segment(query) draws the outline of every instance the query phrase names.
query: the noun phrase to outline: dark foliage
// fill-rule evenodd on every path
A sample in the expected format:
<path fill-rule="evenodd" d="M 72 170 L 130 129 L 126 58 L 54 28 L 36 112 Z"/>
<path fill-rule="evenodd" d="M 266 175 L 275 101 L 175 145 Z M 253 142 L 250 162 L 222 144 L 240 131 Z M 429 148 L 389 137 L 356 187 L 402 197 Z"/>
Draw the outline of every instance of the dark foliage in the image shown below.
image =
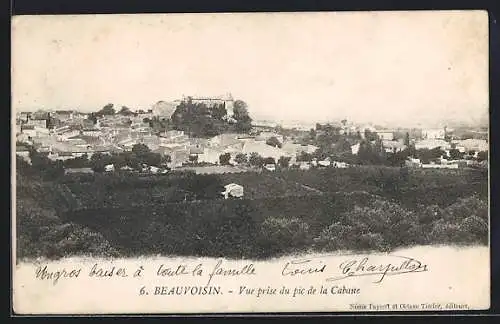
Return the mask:
<path fill-rule="evenodd" d="M 20 160 L 17 187 L 18 202 L 17 213 L 18 252 L 21 257 L 47 256 L 52 258 L 78 254 L 131 256 L 156 254 L 171 255 L 221 256 L 235 258 L 263 258 L 296 252 L 346 250 L 387 250 L 417 244 L 488 244 L 487 172 L 458 170 L 413 170 L 385 167 L 368 167 L 303 171 L 297 170 L 284 170 L 274 173 L 237 173 L 213 175 L 198 175 L 192 172 L 175 172 L 162 176 L 141 176 L 123 173 L 67 176 L 55 181 L 30 171 L 34 168 Z M 221 192 L 225 183 L 240 183 L 246 191 L 243 199 L 223 199 Z"/>

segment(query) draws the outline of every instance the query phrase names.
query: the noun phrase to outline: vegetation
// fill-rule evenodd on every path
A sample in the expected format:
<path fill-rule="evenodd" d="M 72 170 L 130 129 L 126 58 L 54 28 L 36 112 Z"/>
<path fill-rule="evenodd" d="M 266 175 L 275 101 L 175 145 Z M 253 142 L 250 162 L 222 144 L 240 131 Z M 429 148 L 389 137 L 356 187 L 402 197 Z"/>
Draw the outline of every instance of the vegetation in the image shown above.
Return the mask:
<path fill-rule="evenodd" d="M 203 103 L 194 103 L 189 97 L 188 100 L 181 102 L 177 107 L 172 116 L 172 127 L 176 130 L 182 130 L 191 137 L 210 137 L 218 135 L 222 133 L 231 132 L 247 133 L 251 128 L 251 119 L 248 112 L 247 104 L 240 100 L 235 100 L 233 111 L 234 112 L 233 121 L 226 118 L 227 112 L 226 108 L 224 104 L 218 104 L 208 107 Z"/>
<path fill-rule="evenodd" d="M 78 254 L 131 256 L 149 254 L 266 258 L 294 252 L 348 250 L 387 250 L 415 244 L 487 244 L 488 237 L 487 173 L 477 170 L 407 170 L 399 168 L 369 166 L 345 169 L 283 170 L 271 173 L 240 173 L 209 175 L 197 175 L 191 172 L 173 172 L 164 176 L 141 176 L 123 173 L 68 176 L 53 178 L 18 159 L 17 199 L 18 255 L 22 257 L 46 256 L 52 258 Z M 222 199 L 223 185 L 232 182 L 241 184 L 245 191 L 244 199 Z M 133 154 L 148 154 L 138 146 Z"/>

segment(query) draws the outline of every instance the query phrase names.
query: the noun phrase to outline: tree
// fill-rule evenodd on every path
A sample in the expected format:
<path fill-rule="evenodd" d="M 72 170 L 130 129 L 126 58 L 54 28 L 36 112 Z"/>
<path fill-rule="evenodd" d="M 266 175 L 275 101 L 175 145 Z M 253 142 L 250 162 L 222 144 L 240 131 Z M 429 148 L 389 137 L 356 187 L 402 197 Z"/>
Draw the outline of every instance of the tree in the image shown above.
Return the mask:
<path fill-rule="evenodd" d="M 274 136 L 271 136 L 266 142 L 266 144 L 271 146 L 281 148 L 282 146 L 281 142 Z"/>
<path fill-rule="evenodd" d="M 96 172 L 103 172 L 105 168 L 106 165 L 110 163 L 107 162 L 110 162 L 107 156 L 99 152 L 97 152 L 92 155 L 89 163 L 92 169 Z"/>
<path fill-rule="evenodd" d="M 90 113 L 87 117 L 87 119 L 92 121 L 94 125 L 97 124 L 97 115 L 96 117 L 95 113 Z"/>
<path fill-rule="evenodd" d="M 47 115 L 47 128 L 50 129 L 54 129 L 57 124 L 58 120 L 53 117 L 52 116 L 49 112 Z"/>
<path fill-rule="evenodd" d="M 69 159 L 63 162 L 64 167 L 69 168 L 81 168 L 88 167 L 89 163 L 87 154 L 82 155 L 84 156 L 73 158 L 74 159 Z"/>
<path fill-rule="evenodd" d="M 236 130 L 242 132 L 247 132 L 251 130 L 251 124 L 252 120 L 249 115 L 248 111 L 248 107 L 246 103 L 244 101 L 240 100 L 236 100 L 234 103 L 233 112 L 233 117 L 236 121 Z"/>
<path fill-rule="evenodd" d="M 230 153 L 224 153 L 219 156 L 219 161 L 221 165 L 229 165 L 230 163 L 231 156 Z"/>
<path fill-rule="evenodd" d="M 369 142 L 365 142 L 361 144 L 358 153 L 358 159 L 361 164 L 373 164 L 377 165 L 382 164 L 386 161 L 384 154 L 377 140 L 377 144 L 373 145 Z"/>
<path fill-rule="evenodd" d="M 166 164 L 171 163 L 172 160 L 170 155 L 162 155 L 161 158 L 160 164 L 162 165 Z"/>
<path fill-rule="evenodd" d="M 464 154 L 457 149 L 454 148 L 449 150 L 449 155 L 450 159 L 454 160 L 461 159 L 463 158 Z"/>
<path fill-rule="evenodd" d="M 97 116 L 114 115 L 116 112 L 114 108 L 113 109 L 114 105 L 112 103 L 108 103 L 110 104 L 105 105 L 101 110 L 95 113 L 96 117 Z"/>
<path fill-rule="evenodd" d="M 311 128 L 309 132 L 309 135 L 312 140 L 316 139 L 317 131 L 315 129 Z"/>
<path fill-rule="evenodd" d="M 121 110 L 117 113 L 124 116 L 129 116 L 135 114 L 130 110 L 131 109 L 125 106 L 122 106 Z"/>
<path fill-rule="evenodd" d="M 132 148 L 132 152 L 137 155 L 139 156 L 142 155 L 142 156 L 146 154 L 151 152 L 151 151 L 147 145 L 140 143 L 136 143 Z"/>
<path fill-rule="evenodd" d="M 425 149 L 420 149 L 416 151 L 416 157 L 420 159 L 422 163 L 427 164 L 432 161 L 435 161 L 442 157 L 445 152 L 443 151 L 438 147 L 437 148 L 429 149 L 423 148 Z"/>
<path fill-rule="evenodd" d="M 406 132 L 404 139 L 404 146 L 405 144 L 407 148 L 408 147 L 410 146 L 410 137 L 408 132 Z"/>
<path fill-rule="evenodd" d="M 265 165 L 270 164 L 274 164 L 276 163 L 275 159 L 271 157 L 268 157 L 263 159 L 263 164 Z"/>
<path fill-rule="evenodd" d="M 136 144 L 132 147 L 132 152 L 137 158 L 139 164 L 143 164 L 144 163 L 148 165 L 159 165 L 161 162 L 161 156 L 160 154 L 151 152 L 151 151 L 147 145 L 140 143 Z"/>
<path fill-rule="evenodd" d="M 368 141 L 374 141 L 378 139 L 378 136 L 376 132 L 372 132 L 371 130 L 367 129 L 366 128 L 364 132 L 365 136 L 365 139 Z"/>
<path fill-rule="evenodd" d="M 488 152 L 486 151 L 480 151 L 479 153 L 478 151 L 477 159 L 479 162 L 483 161 L 487 161 L 488 159 Z"/>
<path fill-rule="evenodd" d="M 297 161 L 302 162 L 309 162 L 311 161 L 313 157 L 312 154 L 310 154 L 306 152 L 303 151 L 297 155 Z"/>
<path fill-rule="evenodd" d="M 217 120 L 222 120 L 224 116 L 228 115 L 227 114 L 227 111 L 224 104 L 220 104 L 213 106 L 211 109 L 211 117 Z"/>
<path fill-rule="evenodd" d="M 258 153 L 254 152 L 250 154 L 249 161 L 250 165 L 257 167 L 261 167 L 262 166 L 264 162 L 263 159 Z"/>
<path fill-rule="evenodd" d="M 194 164 L 195 163 L 197 163 L 198 159 L 198 155 L 192 154 L 194 155 L 190 155 L 189 157 L 189 161 Z"/>
<path fill-rule="evenodd" d="M 289 165 L 289 163 L 291 159 L 291 157 L 289 157 L 281 156 L 278 161 L 278 165 L 279 164 L 281 168 L 287 168 Z"/>
<path fill-rule="evenodd" d="M 239 164 L 246 164 L 248 161 L 247 155 L 243 153 L 238 153 L 235 158 L 235 162 Z"/>
<path fill-rule="evenodd" d="M 346 139 L 344 138 L 339 141 L 335 147 L 336 147 L 336 151 L 340 153 L 347 152 L 351 152 L 351 146 L 350 142 Z"/>

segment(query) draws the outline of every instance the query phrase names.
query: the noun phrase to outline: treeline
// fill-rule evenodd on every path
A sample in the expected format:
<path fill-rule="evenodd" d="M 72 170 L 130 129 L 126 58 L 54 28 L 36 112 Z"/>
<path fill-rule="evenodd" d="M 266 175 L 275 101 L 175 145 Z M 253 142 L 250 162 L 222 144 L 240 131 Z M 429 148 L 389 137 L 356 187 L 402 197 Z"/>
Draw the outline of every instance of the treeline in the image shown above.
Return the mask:
<path fill-rule="evenodd" d="M 117 170 L 125 166 L 134 170 L 142 170 L 144 165 L 148 166 L 165 167 L 172 161 L 170 156 L 152 152 L 149 147 L 144 144 L 139 143 L 134 145 L 131 150 L 119 153 L 104 154 L 99 152 L 92 154 L 90 158 L 87 154 L 62 161 L 58 160 L 54 161 L 48 158 L 48 153 L 42 152 L 38 152 L 34 147 L 27 145 L 29 152 L 29 156 L 31 165 L 18 156 L 16 157 L 17 171 L 27 175 L 38 175 L 47 180 L 54 180 L 64 175 L 64 168 L 90 168 L 96 172 L 104 172 L 107 165 L 113 165 Z"/>

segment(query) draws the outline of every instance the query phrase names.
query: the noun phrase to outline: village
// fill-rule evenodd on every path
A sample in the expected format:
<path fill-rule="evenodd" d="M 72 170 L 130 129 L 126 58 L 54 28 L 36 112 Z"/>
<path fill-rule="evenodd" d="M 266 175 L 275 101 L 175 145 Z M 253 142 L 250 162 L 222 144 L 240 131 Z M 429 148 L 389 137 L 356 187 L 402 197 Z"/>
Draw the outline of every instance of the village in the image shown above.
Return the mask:
<path fill-rule="evenodd" d="M 76 159 L 92 160 L 104 156 L 114 156 L 141 149 L 154 154 L 159 158 L 132 165 L 123 159 L 117 163 L 107 163 L 100 172 L 138 172 L 154 174 L 164 174 L 172 170 L 190 170 L 201 174 L 254 171 L 258 170 L 270 172 L 285 168 L 293 168 L 306 171 L 312 168 L 346 168 L 363 163 L 361 154 L 366 154 L 366 144 L 373 151 L 393 156 L 409 151 L 398 164 L 414 168 L 438 168 L 457 169 L 463 167 L 487 167 L 488 146 L 487 133 L 474 130 L 458 133 L 444 127 L 440 129 L 400 130 L 378 129 L 370 125 L 356 125 L 343 119 L 339 124 L 316 125 L 315 129 L 295 127 L 291 129 L 264 122 L 252 122 L 252 127 L 246 132 L 228 132 L 209 137 L 193 137 L 182 130 L 170 129 L 154 130 L 151 120 L 171 121 L 178 105 L 187 101 L 210 108 L 216 105 L 222 106 L 227 114 L 222 119 L 234 122 L 234 99 L 229 95 L 218 97 L 187 97 L 171 102 L 159 101 L 149 109 L 133 111 L 124 106 L 120 111 L 115 111 L 110 104 L 102 110 L 100 114 L 84 113 L 74 110 L 41 110 L 34 112 L 18 112 L 16 118 L 16 154 L 30 163 L 30 146 L 54 162 L 61 161 L 65 166 L 65 174 L 96 172 L 96 168 L 86 167 L 70 162 Z M 236 184 L 228 184 L 223 195 L 243 196 L 242 189 Z"/>

